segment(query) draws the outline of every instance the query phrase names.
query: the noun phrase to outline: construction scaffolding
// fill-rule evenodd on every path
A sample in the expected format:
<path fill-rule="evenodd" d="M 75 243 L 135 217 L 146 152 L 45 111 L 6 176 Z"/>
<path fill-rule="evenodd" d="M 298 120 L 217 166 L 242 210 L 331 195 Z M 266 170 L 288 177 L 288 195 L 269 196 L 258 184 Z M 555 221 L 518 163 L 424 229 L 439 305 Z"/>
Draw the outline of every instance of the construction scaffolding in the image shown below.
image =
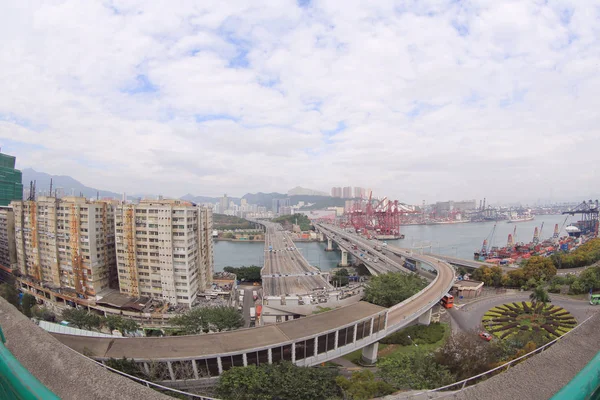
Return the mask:
<path fill-rule="evenodd" d="M 70 239 L 69 241 L 71 253 L 71 260 L 72 272 L 75 290 L 77 295 L 87 299 L 87 291 L 86 278 L 84 274 L 82 257 L 80 251 L 80 225 L 79 210 L 74 203 L 71 203 L 70 208 Z"/>
<path fill-rule="evenodd" d="M 126 243 L 127 263 L 130 283 L 129 292 L 130 297 L 139 297 L 138 276 L 136 258 L 135 230 L 134 211 L 133 207 L 127 207 L 125 214 L 124 231 Z"/>

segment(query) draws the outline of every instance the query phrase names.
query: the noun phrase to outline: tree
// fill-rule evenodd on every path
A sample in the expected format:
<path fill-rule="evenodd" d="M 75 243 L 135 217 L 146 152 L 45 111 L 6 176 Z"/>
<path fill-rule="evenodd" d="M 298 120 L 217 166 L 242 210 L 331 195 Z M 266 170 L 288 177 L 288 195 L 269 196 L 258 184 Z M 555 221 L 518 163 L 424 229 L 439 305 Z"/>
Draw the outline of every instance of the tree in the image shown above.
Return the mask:
<path fill-rule="evenodd" d="M 543 305 L 544 307 L 546 303 L 550 302 L 550 299 L 548 293 L 542 285 L 537 285 L 539 286 L 535 287 L 529 297 L 532 302 L 534 306 L 534 310 L 537 309 L 537 305 L 541 303 L 543 308 Z"/>
<path fill-rule="evenodd" d="M 32 313 L 32 309 L 36 304 L 37 302 L 35 296 L 32 295 L 28 293 L 25 293 L 22 298 L 21 301 L 21 307 L 23 314 L 30 318 L 33 316 Z"/>
<path fill-rule="evenodd" d="M 39 319 L 50 322 L 54 322 L 56 321 L 56 317 L 54 313 L 52 311 L 45 307 L 36 306 L 32 308 L 32 310 L 33 316 Z"/>
<path fill-rule="evenodd" d="M 550 279 L 556 275 L 557 271 L 550 258 L 538 256 L 534 256 L 528 259 L 524 267 L 522 268 L 525 276 L 526 281 L 532 278 L 538 281 L 546 281 Z"/>
<path fill-rule="evenodd" d="M 253 265 L 248 267 L 242 266 L 244 267 L 234 267 L 228 266 L 224 268 L 224 271 L 230 273 L 235 274 L 237 279 L 241 281 L 260 282 L 262 279 L 261 275 L 261 271 L 262 267 Z"/>
<path fill-rule="evenodd" d="M 451 335 L 443 346 L 435 353 L 435 357 L 438 362 L 446 367 L 455 375 L 457 380 L 462 380 L 486 371 L 492 367 L 502 353 L 502 349 L 494 342 L 483 341 L 478 335 L 477 331 L 467 331 L 458 333 Z"/>
<path fill-rule="evenodd" d="M 118 328 L 120 332 L 124 335 L 126 335 L 136 331 L 140 329 L 140 328 L 139 324 L 135 321 L 131 319 L 127 318 L 124 318 L 119 328 Z"/>
<path fill-rule="evenodd" d="M 121 325 L 123 320 L 123 318 L 117 315 L 112 315 L 110 314 L 102 318 L 102 325 L 104 326 L 111 332 L 118 329 Z"/>
<path fill-rule="evenodd" d="M 12 285 L 5 283 L 0 283 L 0 296 L 2 297 L 15 307 L 19 307 L 19 295 L 17 289 Z"/>
<path fill-rule="evenodd" d="M 226 400 L 272 400 L 276 399 L 297 400 L 325 400 L 337 395 L 338 391 L 335 381 L 337 371 L 328 369 L 299 367 L 288 361 L 274 364 L 265 364 L 258 366 L 252 365 L 245 367 L 234 367 L 224 372 L 220 377 L 217 389 L 217 395 Z"/>
<path fill-rule="evenodd" d="M 68 308 L 62 311 L 62 316 L 63 320 L 67 321 L 77 327 L 77 328 L 90 330 L 94 328 L 99 328 L 101 323 L 101 319 L 99 315 L 91 313 L 85 310 L 76 309 L 72 308 Z"/>
<path fill-rule="evenodd" d="M 392 358 L 388 358 L 384 359 L 378 363 L 381 377 L 387 382 L 398 389 L 430 389 L 446 385 L 453 382 L 454 378 L 447 367 L 437 362 L 433 354 L 420 349 L 416 351 L 407 353 L 401 353 Z"/>
<path fill-rule="evenodd" d="M 374 374 L 368 370 L 354 371 L 350 379 L 340 376 L 336 377 L 335 381 L 342 390 L 347 398 L 353 400 L 365 400 L 385 396 L 394 392 L 395 388 L 386 382 L 376 380 Z"/>
<path fill-rule="evenodd" d="M 190 334 L 207 333 L 211 331 L 219 331 L 233 330 L 244 326 L 244 320 L 241 314 L 233 307 L 221 306 L 207 307 L 197 308 L 190 310 L 184 314 L 171 319 L 171 324 L 181 327 L 185 334 Z"/>
<path fill-rule="evenodd" d="M 370 281 L 365 290 L 365 294 L 364 299 L 369 302 L 385 307 L 390 307 L 401 302 L 415 294 L 427 286 L 427 281 L 416 274 L 392 273 L 388 273 L 371 277 Z"/>
<path fill-rule="evenodd" d="M 348 285 L 349 281 L 349 273 L 347 269 L 343 268 L 335 272 L 334 276 L 332 278 L 332 283 L 335 283 L 336 286 L 343 286 Z"/>

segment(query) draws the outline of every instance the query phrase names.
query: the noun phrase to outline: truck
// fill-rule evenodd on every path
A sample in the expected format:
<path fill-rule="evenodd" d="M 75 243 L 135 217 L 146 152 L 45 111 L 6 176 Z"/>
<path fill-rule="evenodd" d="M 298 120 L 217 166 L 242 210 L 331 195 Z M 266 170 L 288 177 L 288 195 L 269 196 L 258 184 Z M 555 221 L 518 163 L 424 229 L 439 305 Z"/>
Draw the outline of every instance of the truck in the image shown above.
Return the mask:
<path fill-rule="evenodd" d="M 244 296 L 245 291 L 243 290 L 245 289 L 241 289 L 240 291 L 239 289 L 239 294 L 240 296 Z"/>
<path fill-rule="evenodd" d="M 255 302 L 258 298 L 258 294 L 257 291 L 253 291 L 252 293 L 253 295 L 253 300 L 255 300 Z"/>
<path fill-rule="evenodd" d="M 255 321 L 256 319 L 256 311 L 255 307 L 251 307 L 250 310 L 250 321 Z"/>
<path fill-rule="evenodd" d="M 374 247 L 375 250 L 377 251 L 381 251 L 382 248 L 381 247 L 379 244 L 376 244 Z"/>

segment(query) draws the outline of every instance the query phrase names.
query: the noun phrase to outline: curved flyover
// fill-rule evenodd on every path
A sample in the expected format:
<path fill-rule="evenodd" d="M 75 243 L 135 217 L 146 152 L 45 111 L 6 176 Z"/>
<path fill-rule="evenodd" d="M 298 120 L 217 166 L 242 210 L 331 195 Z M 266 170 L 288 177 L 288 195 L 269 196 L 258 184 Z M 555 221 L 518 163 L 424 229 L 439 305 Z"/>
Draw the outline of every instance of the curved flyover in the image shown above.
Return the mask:
<path fill-rule="evenodd" d="M 64 344 L 99 361 L 124 357 L 135 360 L 145 371 L 160 371 L 161 380 L 173 387 L 190 387 L 195 379 L 217 376 L 233 366 L 268 363 L 283 360 L 289 360 L 300 366 L 310 366 L 330 360 L 377 342 L 384 337 L 409 324 L 431 309 L 450 289 L 454 281 L 454 268 L 449 264 L 429 256 L 412 256 L 437 270 L 437 275 L 425 289 L 399 304 L 389 309 L 364 302 L 359 302 L 352 305 L 300 319 L 272 325 L 226 332 L 199 335 L 150 338 L 97 338 L 55 334 L 56 338 Z"/>

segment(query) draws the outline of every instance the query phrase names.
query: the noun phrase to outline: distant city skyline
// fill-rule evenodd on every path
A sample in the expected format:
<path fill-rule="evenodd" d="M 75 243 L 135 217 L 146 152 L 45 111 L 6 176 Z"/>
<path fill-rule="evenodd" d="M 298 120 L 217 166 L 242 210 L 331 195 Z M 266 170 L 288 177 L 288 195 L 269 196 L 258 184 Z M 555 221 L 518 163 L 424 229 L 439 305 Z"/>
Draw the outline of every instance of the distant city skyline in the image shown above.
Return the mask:
<path fill-rule="evenodd" d="M 219 197 L 226 192 L 236 196 L 255 191 L 272 192 L 300 186 L 329 193 L 331 186 L 371 187 L 375 193 L 415 204 L 440 200 L 486 197 L 494 202 L 534 202 L 539 199 L 570 200 L 598 198 L 599 169 L 593 165 L 600 142 L 598 130 L 600 42 L 595 32 L 599 21 L 594 2 L 491 2 L 421 1 L 399 6 L 393 2 L 344 4 L 310 1 L 238 5 L 206 2 L 168 4 L 149 2 L 126 4 L 70 1 L 5 8 L 0 12 L 2 76 L 0 86 L 0 140 L 2 151 L 17 156 L 17 169 L 32 168 L 56 175 L 68 175 L 91 186 L 129 193 L 156 193 L 175 198 L 190 192 Z"/>

